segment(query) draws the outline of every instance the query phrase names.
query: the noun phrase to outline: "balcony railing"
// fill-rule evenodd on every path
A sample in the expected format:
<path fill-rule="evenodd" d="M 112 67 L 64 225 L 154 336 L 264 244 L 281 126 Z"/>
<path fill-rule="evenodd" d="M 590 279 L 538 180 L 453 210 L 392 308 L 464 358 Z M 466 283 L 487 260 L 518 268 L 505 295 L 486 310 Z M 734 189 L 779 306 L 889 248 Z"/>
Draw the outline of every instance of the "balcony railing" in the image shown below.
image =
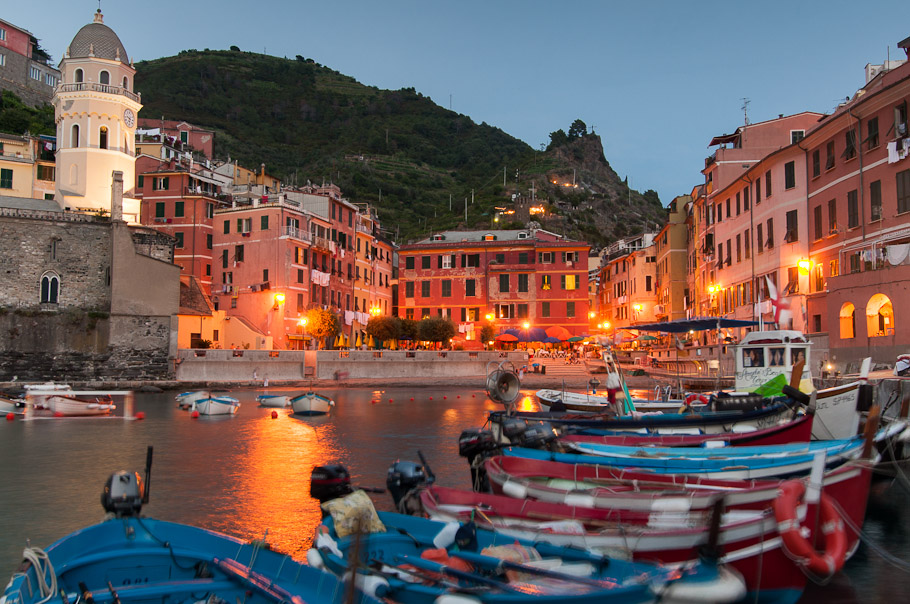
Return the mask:
<path fill-rule="evenodd" d="M 312 243 L 314 247 L 326 250 L 330 250 L 330 240 L 324 237 L 314 236 L 312 239 Z"/>
<path fill-rule="evenodd" d="M 356 224 L 356 228 L 357 232 L 365 233 L 366 234 L 371 235 L 372 233 L 372 229 L 363 225 L 359 224 Z"/>
<path fill-rule="evenodd" d="M 104 84 L 92 83 L 84 83 L 62 84 L 58 87 L 58 92 L 71 92 L 88 91 L 122 95 L 137 102 L 141 102 L 141 95 L 132 92 L 123 87 Z"/>
<path fill-rule="evenodd" d="M 282 235 L 296 239 L 305 242 L 310 243 L 311 241 L 310 235 L 307 231 L 297 228 L 290 226 L 282 227 Z"/>

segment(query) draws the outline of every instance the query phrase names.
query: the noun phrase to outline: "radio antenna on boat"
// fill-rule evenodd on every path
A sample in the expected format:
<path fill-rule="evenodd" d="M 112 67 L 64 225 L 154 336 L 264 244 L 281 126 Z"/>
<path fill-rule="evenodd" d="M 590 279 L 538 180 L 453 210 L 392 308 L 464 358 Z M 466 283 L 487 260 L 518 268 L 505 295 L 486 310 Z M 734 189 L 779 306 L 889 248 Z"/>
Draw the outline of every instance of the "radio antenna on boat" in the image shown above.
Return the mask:
<path fill-rule="evenodd" d="M 145 504 L 149 502 L 150 481 L 150 477 L 153 455 L 153 446 L 149 445 L 147 449 L 147 455 L 145 473 L 145 485 L 142 499 L 142 503 Z"/>

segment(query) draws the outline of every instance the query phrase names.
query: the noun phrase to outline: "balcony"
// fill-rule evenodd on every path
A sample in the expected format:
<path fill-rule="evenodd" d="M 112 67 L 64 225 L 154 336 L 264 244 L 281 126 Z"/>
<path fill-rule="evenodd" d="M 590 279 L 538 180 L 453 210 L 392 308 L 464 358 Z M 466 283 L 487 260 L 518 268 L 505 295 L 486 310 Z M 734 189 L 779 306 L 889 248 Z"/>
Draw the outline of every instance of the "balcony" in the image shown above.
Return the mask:
<path fill-rule="evenodd" d="M 122 95 L 136 102 L 141 102 L 141 95 L 132 92 L 122 87 L 110 85 L 94 83 L 84 83 L 63 84 L 58 87 L 57 92 L 75 92 L 86 91 L 99 92 L 109 94 Z"/>
<path fill-rule="evenodd" d="M 291 226 L 283 226 L 281 232 L 281 236 L 293 238 L 303 242 L 310 243 L 311 241 L 310 235 L 307 231 Z"/>
<path fill-rule="evenodd" d="M 316 236 L 312 236 L 312 245 L 316 248 L 324 250 L 331 250 L 331 241 L 324 237 Z"/>
<path fill-rule="evenodd" d="M 356 231 L 362 233 L 369 235 L 372 235 L 372 229 L 369 227 L 360 224 L 356 224 Z"/>

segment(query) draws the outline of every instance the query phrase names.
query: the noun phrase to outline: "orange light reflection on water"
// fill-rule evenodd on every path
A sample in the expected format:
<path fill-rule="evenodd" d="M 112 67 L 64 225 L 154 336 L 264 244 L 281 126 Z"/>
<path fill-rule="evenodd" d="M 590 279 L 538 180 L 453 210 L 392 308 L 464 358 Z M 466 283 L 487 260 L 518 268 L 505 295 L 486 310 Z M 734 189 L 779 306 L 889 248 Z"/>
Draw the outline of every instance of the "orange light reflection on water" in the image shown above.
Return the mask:
<path fill-rule="evenodd" d="M 339 455 L 333 424 L 310 422 L 289 416 L 278 421 L 266 416 L 252 423 L 247 438 L 247 454 L 236 462 L 241 466 L 236 469 L 237 479 L 234 485 L 238 511 L 237 517 L 233 519 L 237 529 L 234 534 L 250 539 L 261 538 L 268 529 L 267 541 L 272 548 L 302 560 L 311 543 L 314 532 L 321 520 L 321 513 L 318 502 L 309 496 L 310 476 L 313 467 L 335 461 Z"/>

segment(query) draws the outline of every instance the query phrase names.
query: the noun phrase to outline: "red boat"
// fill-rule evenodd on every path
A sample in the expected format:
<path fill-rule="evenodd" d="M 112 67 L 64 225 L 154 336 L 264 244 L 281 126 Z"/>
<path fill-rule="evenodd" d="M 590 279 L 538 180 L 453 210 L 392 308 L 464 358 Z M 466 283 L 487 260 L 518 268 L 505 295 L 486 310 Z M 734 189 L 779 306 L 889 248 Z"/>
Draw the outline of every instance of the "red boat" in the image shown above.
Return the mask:
<path fill-rule="evenodd" d="M 742 574 L 750 592 L 748 602 L 796 602 L 806 583 L 805 568 L 822 578 L 837 571 L 858 543 L 858 533 L 852 528 L 862 526 L 871 475 L 871 463 L 852 462 L 826 475 L 820 503 L 797 505 L 797 498 L 807 479 L 776 483 L 774 503 L 755 504 L 759 509 L 731 509 L 723 515 L 717 540 L 723 552 L 721 560 Z M 652 505 L 649 511 L 594 508 L 476 493 L 433 486 L 421 493 L 421 503 L 432 518 L 464 521 L 471 518 L 480 525 L 513 536 L 603 551 L 624 551 L 637 560 L 682 563 L 697 559 L 700 547 L 708 542 L 708 509 L 692 509 L 669 502 L 662 506 Z M 703 482 L 681 477 L 670 477 L 692 488 Z M 730 481 L 725 488 L 732 494 L 742 487 L 742 481 Z M 801 535 L 799 526 L 809 527 L 813 537 L 807 542 Z M 810 528 L 823 525 L 828 534 Z M 814 552 L 820 545 L 826 552 L 825 556 Z M 647 494 L 652 504 L 660 501 Z M 625 486 L 634 488 L 634 482 L 627 482 Z M 682 503 L 682 497 L 670 498 Z"/>
<path fill-rule="evenodd" d="M 683 447 L 710 446 L 749 446 L 786 444 L 800 442 L 808 442 L 811 438 L 813 415 L 802 415 L 792 420 L 765 428 L 714 434 L 675 432 L 650 434 L 624 433 L 619 432 L 598 434 L 592 432 L 580 434 L 568 434 L 561 436 L 560 440 L 572 442 L 628 446 Z"/>

